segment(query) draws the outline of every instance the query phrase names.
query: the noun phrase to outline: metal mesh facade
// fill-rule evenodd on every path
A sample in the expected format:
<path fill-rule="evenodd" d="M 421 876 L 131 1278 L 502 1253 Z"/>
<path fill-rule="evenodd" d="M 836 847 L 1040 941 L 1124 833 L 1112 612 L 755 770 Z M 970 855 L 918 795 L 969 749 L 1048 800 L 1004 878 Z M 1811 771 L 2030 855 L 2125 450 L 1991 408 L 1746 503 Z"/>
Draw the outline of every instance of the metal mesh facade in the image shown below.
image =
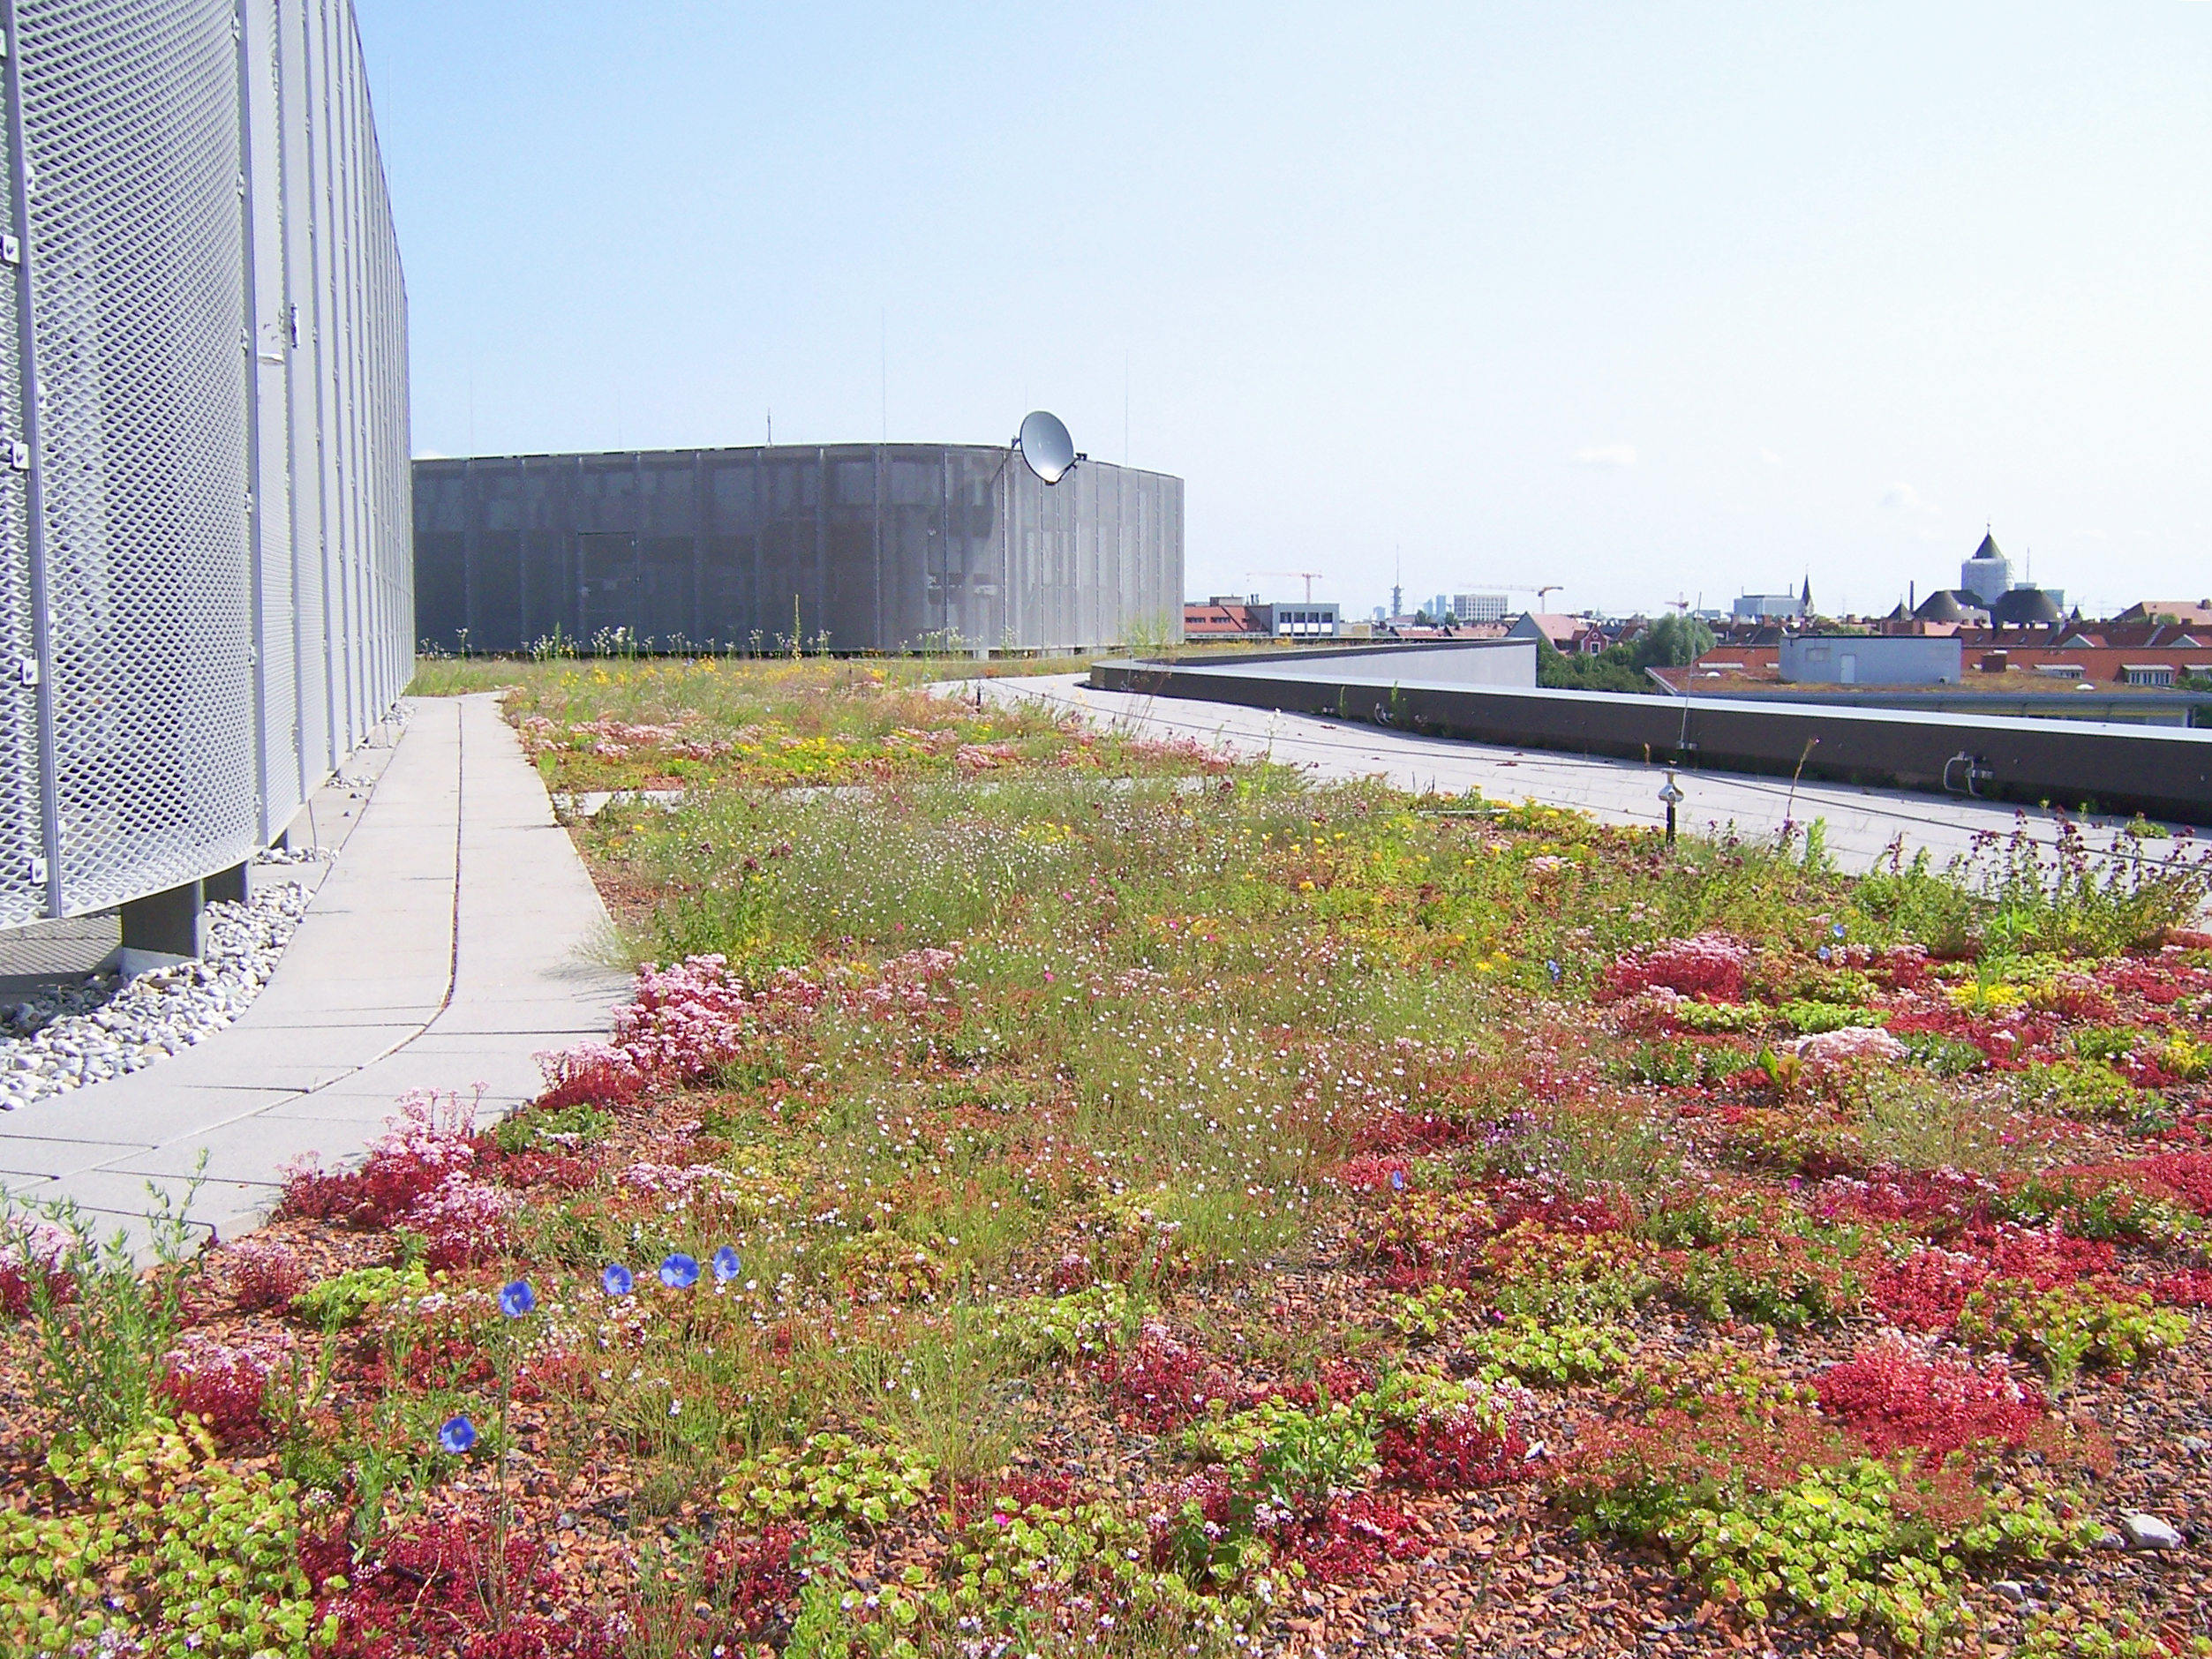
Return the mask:
<path fill-rule="evenodd" d="M 404 292 L 349 0 L 0 0 L 5 33 L 7 281 L 0 290 L 0 925 L 102 909 L 235 866 L 283 831 L 304 799 L 397 697 L 410 670 Z"/>
<path fill-rule="evenodd" d="M 1087 461 L 1049 489 L 1003 447 L 860 444 L 415 462 L 416 631 L 426 649 L 519 651 L 555 639 L 604 650 L 620 640 L 665 649 L 692 649 L 876 650 L 1078 648 L 1179 634 L 1183 572 L 1183 480 Z"/>

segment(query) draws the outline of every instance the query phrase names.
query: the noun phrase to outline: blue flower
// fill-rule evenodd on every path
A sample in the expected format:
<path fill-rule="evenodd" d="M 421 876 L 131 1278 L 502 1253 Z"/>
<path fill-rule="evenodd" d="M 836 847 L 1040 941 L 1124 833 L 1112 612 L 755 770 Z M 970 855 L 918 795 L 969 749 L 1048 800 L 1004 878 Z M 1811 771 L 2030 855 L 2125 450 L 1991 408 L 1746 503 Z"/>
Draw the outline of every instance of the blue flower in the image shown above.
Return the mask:
<path fill-rule="evenodd" d="M 1560 965 L 1556 959 L 1547 959 L 1546 965 L 1546 972 L 1552 982 L 1556 983 L 1561 980 L 1562 972 Z"/>
<path fill-rule="evenodd" d="M 1824 944 L 1818 947 L 1816 953 L 1817 959 L 1824 963 L 1828 962 L 1831 958 L 1831 952 L 1829 947 Z"/>
<path fill-rule="evenodd" d="M 741 1272 L 741 1262 L 739 1254 L 734 1248 L 726 1245 L 718 1249 L 711 1261 L 714 1276 L 719 1282 L 726 1283 L 735 1280 Z"/>
<path fill-rule="evenodd" d="M 700 1265 L 695 1257 L 682 1252 L 673 1252 L 667 1256 L 659 1265 L 658 1277 L 665 1285 L 672 1288 L 685 1289 L 696 1285 L 700 1276 Z"/>
<path fill-rule="evenodd" d="M 1838 939 L 1846 937 L 1847 930 L 1845 924 L 1839 922 L 1833 925 L 1832 930 L 1833 936 Z"/>
<path fill-rule="evenodd" d="M 474 1445 L 478 1438 L 477 1430 L 466 1415 L 455 1415 L 442 1425 L 438 1435 L 438 1444 L 444 1452 L 455 1456 L 465 1454 Z"/>
<path fill-rule="evenodd" d="M 536 1306 L 536 1296 L 528 1280 L 518 1280 L 504 1286 L 499 1294 L 498 1301 L 500 1310 L 509 1319 L 519 1318 L 533 1311 Z"/>
<path fill-rule="evenodd" d="M 632 1293 L 634 1281 L 630 1270 L 620 1264 L 610 1264 L 602 1272 L 602 1286 L 608 1295 L 616 1297 L 628 1296 Z"/>
<path fill-rule="evenodd" d="M 1403 1191 L 1406 1184 L 1403 1170 L 1393 1168 L 1389 1175 L 1390 1184 L 1394 1191 Z"/>

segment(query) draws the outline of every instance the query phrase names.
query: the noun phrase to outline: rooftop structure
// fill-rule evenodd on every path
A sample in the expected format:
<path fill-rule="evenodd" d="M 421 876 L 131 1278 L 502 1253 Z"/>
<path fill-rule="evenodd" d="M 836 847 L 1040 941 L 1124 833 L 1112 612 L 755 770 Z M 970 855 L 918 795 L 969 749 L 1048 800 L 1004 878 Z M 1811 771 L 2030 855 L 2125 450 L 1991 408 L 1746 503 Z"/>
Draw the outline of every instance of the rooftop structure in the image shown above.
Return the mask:
<path fill-rule="evenodd" d="M 1856 634 L 1807 634 L 1786 637 L 1778 648 L 1777 673 L 1781 682 L 1851 685 L 1921 685 L 1956 683 L 1960 675 L 1961 648 L 1957 639 Z"/>
<path fill-rule="evenodd" d="M 2065 615 L 2056 596 L 2030 585 L 2021 584 L 1998 595 L 1990 606 L 1990 622 L 2000 627 L 2047 626 L 2062 622 Z"/>
<path fill-rule="evenodd" d="M 418 461 L 415 466 L 417 634 L 432 649 L 519 651 L 559 638 L 585 649 L 909 650 L 1076 649 L 1179 634 L 1183 614 L 1183 480 L 1087 460 L 1050 487 L 997 446 L 859 444 Z"/>

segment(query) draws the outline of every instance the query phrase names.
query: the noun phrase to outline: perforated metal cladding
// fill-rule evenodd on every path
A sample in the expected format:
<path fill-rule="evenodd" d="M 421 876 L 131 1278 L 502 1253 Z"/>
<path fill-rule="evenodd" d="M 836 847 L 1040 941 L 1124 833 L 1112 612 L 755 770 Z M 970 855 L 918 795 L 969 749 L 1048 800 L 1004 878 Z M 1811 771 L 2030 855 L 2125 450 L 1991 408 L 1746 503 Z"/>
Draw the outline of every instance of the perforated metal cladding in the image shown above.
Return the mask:
<path fill-rule="evenodd" d="M 11 21 L 7 179 L 32 181 L 21 210 L 30 355 L 20 355 L 17 289 L 0 282 L 0 444 L 32 440 L 29 474 L 0 466 L 0 924 L 102 908 L 227 868 L 282 830 L 299 803 L 395 699 L 411 666 L 404 292 L 352 13 L 340 0 L 0 0 L 0 19 Z M 23 659 L 40 663 L 49 713 L 42 795 L 38 687 L 20 683 Z M 43 651 L 34 636 L 41 544 L 48 627 Z M 13 403 L 38 386 L 34 439 Z M 50 891 L 34 878 L 41 855 L 58 879 Z"/>
<path fill-rule="evenodd" d="M 353 14 L 343 0 L 276 0 L 287 297 L 299 320 L 288 372 L 300 746 L 312 782 L 327 774 L 387 712 L 412 674 L 412 589 L 404 283 Z"/>
<path fill-rule="evenodd" d="M 37 664 L 30 574 L 28 473 L 9 465 L 0 468 L 0 927 L 35 920 L 45 912 L 49 886 L 36 874 L 43 860 L 41 798 L 39 784 L 38 687 L 26 682 L 25 664 Z M 26 440 L 19 268 L 0 273 L 0 444 Z M 14 168 L 0 166 L 0 229 L 14 235 L 19 222 Z"/>
<path fill-rule="evenodd" d="M 417 462 L 414 468 L 416 612 L 418 639 L 438 649 L 523 649 L 556 635 L 586 648 L 617 629 L 654 649 L 788 649 L 795 629 L 807 648 L 837 650 L 1080 647 L 1174 635 L 1179 628 L 1183 559 L 1181 479 L 1091 462 L 1050 490 L 1000 447 L 875 444 Z"/>
<path fill-rule="evenodd" d="M 124 6 L 25 0 L 18 5 L 23 122 L 34 182 L 29 209 L 63 882 L 67 908 L 79 912 L 177 884 L 252 854 L 258 824 L 246 535 L 246 390 L 242 368 L 242 250 L 237 52 L 228 9 L 197 0 Z"/>
<path fill-rule="evenodd" d="M 284 199 L 282 185 L 281 79 L 275 0 L 247 0 L 240 6 L 238 43 L 241 109 L 244 116 L 246 285 L 250 438 L 251 565 L 254 584 L 254 676 L 260 714 L 258 838 L 265 842 L 280 834 L 298 809 L 307 784 L 300 745 L 295 626 L 296 559 L 292 544 L 289 440 L 289 323 L 284 277 Z"/>

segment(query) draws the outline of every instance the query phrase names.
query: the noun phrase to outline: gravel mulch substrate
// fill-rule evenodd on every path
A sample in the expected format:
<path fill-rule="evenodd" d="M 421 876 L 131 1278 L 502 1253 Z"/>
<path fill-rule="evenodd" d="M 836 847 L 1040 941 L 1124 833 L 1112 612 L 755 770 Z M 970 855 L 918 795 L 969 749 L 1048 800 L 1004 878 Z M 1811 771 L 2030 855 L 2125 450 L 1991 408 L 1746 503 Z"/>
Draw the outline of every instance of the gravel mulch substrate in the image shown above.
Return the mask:
<path fill-rule="evenodd" d="M 201 958 L 140 973 L 126 982 L 115 973 L 89 978 L 81 985 L 27 998 L 0 1011 L 8 1034 L 0 1037 L 0 1111 L 133 1072 L 201 1041 L 233 1022 L 269 980 L 312 896 L 312 889 L 297 881 L 262 887 L 246 905 L 218 902 L 206 907 L 205 955 Z"/>

